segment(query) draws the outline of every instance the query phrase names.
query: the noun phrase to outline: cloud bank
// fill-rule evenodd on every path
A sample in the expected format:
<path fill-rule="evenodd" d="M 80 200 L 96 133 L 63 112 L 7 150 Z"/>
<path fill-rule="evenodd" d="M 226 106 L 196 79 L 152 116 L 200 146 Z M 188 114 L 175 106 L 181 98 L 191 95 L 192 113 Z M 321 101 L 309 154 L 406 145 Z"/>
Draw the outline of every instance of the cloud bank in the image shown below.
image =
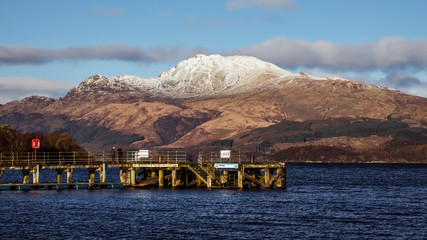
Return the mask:
<path fill-rule="evenodd" d="M 75 83 L 65 82 L 28 77 L 0 77 L 0 105 L 15 100 L 19 100 L 32 95 L 38 95 L 56 98 L 58 98 L 65 95 L 69 90 L 75 86 Z"/>
<path fill-rule="evenodd" d="M 389 37 L 383 38 L 375 42 L 371 42 L 354 44 L 334 44 L 328 41 L 323 40 L 315 42 L 310 42 L 303 40 L 296 40 L 281 37 L 268 40 L 262 43 L 253 45 L 239 50 L 229 52 L 228 54 L 249 55 L 268 61 L 285 68 L 296 68 L 300 67 L 315 68 L 322 68 L 337 71 L 364 71 L 394 69 L 405 69 L 425 70 L 427 67 L 427 40 L 423 39 L 410 40 L 406 40 L 400 37 Z"/>
<path fill-rule="evenodd" d="M 281 37 L 272 39 L 242 49 L 225 52 L 224 55 L 245 55 L 254 56 L 273 63 L 286 69 L 303 67 L 310 68 L 321 68 L 336 71 L 363 71 L 395 69 L 427 70 L 427 39 L 406 40 L 400 37 L 386 37 L 374 42 L 351 44 L 336 44 L 323 40 L 312 42 Z M 167 48 L 163 47 L 149 48 L 145 49 L 133 46 L 121 45 L 88 46 L 72 47 L 64 49 L 49 49 L 45 48 L 7 45 L 9 46 L 0 46 L 0 66 L 17 65 L 38 65 L 61 60 L 79 61 L 92 60 L 116 60 L 132 62 L 152 63 L 185 59 L 200 53 L 206 53 L 205 49 L 184 49 L 178 46 Z"/>
<path fill-rule="evenodd" d="M 137 62 L 152 63 L 187 58 L 204 51 L 203 49 L 195 49 L 185 50 L 178 46 L 167 48 L 160 47 L 144 49 L 137 47 L 122 45 L 87 46 L 76 47 L 72 47 L 64 49 L 49 49 L 45 48 L 9 45 L 7 46 L 0 46 L 0 66 L 17 65 L 38 65 L 60 60 L 82 61 L 83 60 L 117 60 L 133 62 Z"/>

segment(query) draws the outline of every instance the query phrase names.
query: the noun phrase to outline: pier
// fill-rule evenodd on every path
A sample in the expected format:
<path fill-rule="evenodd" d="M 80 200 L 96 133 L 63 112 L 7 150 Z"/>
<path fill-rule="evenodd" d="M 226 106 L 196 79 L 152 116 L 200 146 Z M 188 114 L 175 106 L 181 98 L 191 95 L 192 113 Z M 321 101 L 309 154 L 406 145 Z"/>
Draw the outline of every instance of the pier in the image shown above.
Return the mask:
<path fill-rule="evenodd" d="M 55 153 L 49 152 L 37 153 L 37 159 L 33 153 L 20 153 L 0 154 L 0 190 L 62 189 L 114 188 L 132 187 L 185 188 L 189 187 L 210 188 L 229 188 L 234 189 L 257 188 L 263 188 L 267 189 L 274 188 L 282 189 L 286 188 L 286 163 L 266 162 L 255 162 L 253 157 L 227 150 L 215 152 L 199 153 L 195 162 L 189 161 L 186 152 L 177 151 L 141 150 L 139 151 L 128 151 L 119 156 L 112 156 L 105 152 L 90 153 L 84 152 Z M 1 176 L 6 170 L 22 171 L 22 183 L 1 183 Z M 40 183 L 41 169 L 54 169 L 57 173 L 56 181 L 52 183 Z M 72 182 L 72 175 L 74 170 L 80 168 L 87 169 L 89 174 L 86 182 Z M 112 183 L 106 182 L 107 168 L 118 168 L 120 182 Z M 99 175 L 99 181 L 95 182 L 95 174 Z M 65 173 L 66 178 L 62 179 Z M 30 183 L 30 173 L 32 177 Z"/>

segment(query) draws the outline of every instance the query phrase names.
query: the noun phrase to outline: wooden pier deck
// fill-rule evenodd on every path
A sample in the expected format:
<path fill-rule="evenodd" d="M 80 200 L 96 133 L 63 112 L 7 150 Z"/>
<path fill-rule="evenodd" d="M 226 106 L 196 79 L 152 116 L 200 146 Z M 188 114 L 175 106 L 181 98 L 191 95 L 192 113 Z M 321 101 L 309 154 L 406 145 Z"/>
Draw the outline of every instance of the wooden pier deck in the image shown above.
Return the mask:
<path fill-rule="evenodd" d="M 62 189 L 101 188 L 146 187 L 170 188 L 185 187 L 218 188 L 233 188 L 237 189 L 252 188 L 277 188 L 282 189 L 286 188 L 286 165 L 282 163 L 263 162 L 257 163 L 248 159 L 243 159 L 241 153 L 233 153 L 227 158 L 221 158 L 218 153 L 200 153 L 196 162 L 188 162 L 186 152 L 174 151 L 150 151 L 149 156 L 141 156 L 139 152 L 126 152 L 123 157 L 111 157 L 104 153 L 37 153 L 37 159 L 30 153 L 22 153 L 0 154 L 0 190 Z M 1 183 L 1 175 L 7 170 L 22 171 L 23 175 L 22 183 Z M 41 169 L 53 169 L 57 171 L 57 181 L 53 183 L 39 183 Z M 72 182 L 73 171 L 78 168 L 86 168 L 89 173 L 88 181 L 83 183 Z M 120 183 L 106 183 L 106 168 L 119 168 Z M 99 173 L 99 182 L 95 182 L 95 173 Z M 66 179 L 62 179 L 63 173 L 66 173 Z M 32 181 L 30 184 L 30 174 L 32 174 Z"/>

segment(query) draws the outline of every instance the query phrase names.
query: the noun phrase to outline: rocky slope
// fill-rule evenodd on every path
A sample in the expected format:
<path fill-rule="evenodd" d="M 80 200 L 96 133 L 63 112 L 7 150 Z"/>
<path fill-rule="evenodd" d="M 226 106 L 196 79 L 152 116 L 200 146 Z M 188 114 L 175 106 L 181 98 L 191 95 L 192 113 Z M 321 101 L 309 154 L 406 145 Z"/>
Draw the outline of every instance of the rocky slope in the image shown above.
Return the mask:
<path fill-rule="evenodd" d="M 173 68 L 154 78 L 142 78 L 131 76 L 107 77 L 99 74 L 88 78 L 62 98 L 56 100 L 42 97 L 32 97 L 19 101 L 11 102 L 0 107 L 0 122 L 9 124 L 20 131 L 67 132 L 85 146 L 91 149 L 105 149 L 113 145 L 121 145 L 127 148 L 160 147 L 187 147 L 222 139 L 234 139 L 242 146 L 249 142 L 259 144 L 262 138 L 239 141 L 240 137 L 256 129 L 276 125 L 284 120 L 301 122 L 311 120 L 333 119 L 337 118 L 386 120 L 391 119 L 402 121 L 413 127 L 425 128 L 427 124 L 427 99 L 408 95 L 389 89 L 350 80 L 335 78 L 316 78 L 303 73 L 293 74 L 274 65 L 252 57 L 234 56 L 230 57 L 197 55 L 178 64 Z"/>

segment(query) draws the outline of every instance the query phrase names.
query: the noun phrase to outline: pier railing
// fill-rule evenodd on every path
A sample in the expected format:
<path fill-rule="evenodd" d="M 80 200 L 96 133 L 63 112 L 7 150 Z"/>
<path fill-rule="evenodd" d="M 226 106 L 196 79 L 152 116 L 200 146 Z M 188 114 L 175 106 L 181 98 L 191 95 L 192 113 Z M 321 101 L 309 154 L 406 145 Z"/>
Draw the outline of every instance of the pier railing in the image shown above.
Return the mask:
<path fill-rule="evenodd" d="M 127 163 L 131 164 L 136 163 L 177 163 L 188 162 L 188 158 L 187 153 L 183 151 L 155 150 L 150 150 L 148 155 L 140 151 L 128 151 L 121 153 L 117 153 L 113 154 L 107 151 L 99 152 L 37 152 L 36 157 L 34 152 L 8 153 L 0 153 L 0 167 L 13 167 L 28 166 L 43 165 L 47 166 L 78 165 L 88 165 L 93 164 L 112 163 L 123 164 Z M 249 160 L 246 155 L 236 151 L 231 151 L 229 156 L 224 158 L 219 151 L 214 151 L 212 152 L 200 152 L 197 161 L 200 163 L 241 163 L 248 162 Z"/>
<path fill-rule="evenodd" d="M 200 162 L 207 163 L 238 163 L 247 162 L 245 153 L 243 156 L 240 152 L 236 151 L 231 151 L 229 156 L 227 157 L 221 157 L 221 155 L 219 151 L 213 151 L 211 152 L 201 152 L 198 157 Z"/>
<path fill-rule="evenodd" d="M 142 157 L 137 151 L 128 151 L 121 154 L 112 154 L 109 152 L 37 152 L 36 156 L 34 152 L 14 153 L 0 153 L 0 166 L 5 167 L 14 167 L 42 165 L 60 165 L 58 166 L 67 165 L 84 165 L 108 163 L 122 163 L 120 164 L 129 163 L 170 163 L 187 162 L 187 153 L 180 151 L 152 151 L 149 156 Z"/>

